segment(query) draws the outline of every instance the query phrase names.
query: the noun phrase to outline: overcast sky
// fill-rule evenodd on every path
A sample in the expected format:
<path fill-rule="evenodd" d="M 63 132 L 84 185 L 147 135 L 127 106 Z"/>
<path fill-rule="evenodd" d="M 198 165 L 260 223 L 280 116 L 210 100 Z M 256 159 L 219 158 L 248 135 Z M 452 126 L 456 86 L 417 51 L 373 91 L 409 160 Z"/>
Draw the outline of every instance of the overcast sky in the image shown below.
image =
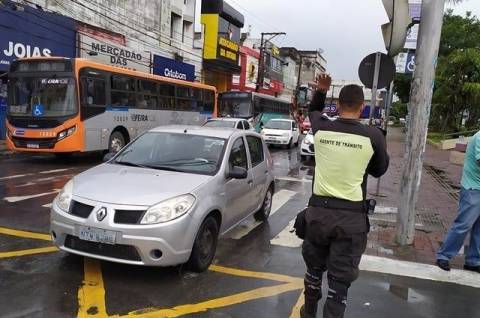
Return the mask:
<path fill-rule="evenodd" d="M 252 25 L 253 34 L 264 32 L 282 31 L 287 33 L 287 37 L 279 37 L 273 42 L 279 46 L 292 46 L 306 50 L 322 48 L 328 63 L 328 71 L 337 80 L 358 80 L 357 72 L 358 66 L 363 57 L 378 50 L 385 51 L 383 40 L 380 29 L 381 24 L 388 22 L 381 0 L 241 0 L 226 0 L 234 7 L 245 15 L 246 25 Z M 464 4 L 455 6 L 455 12 L 462 15 L 471 10 L 475 15 L 480 16 L 480 0 L 465 0 Z"/>

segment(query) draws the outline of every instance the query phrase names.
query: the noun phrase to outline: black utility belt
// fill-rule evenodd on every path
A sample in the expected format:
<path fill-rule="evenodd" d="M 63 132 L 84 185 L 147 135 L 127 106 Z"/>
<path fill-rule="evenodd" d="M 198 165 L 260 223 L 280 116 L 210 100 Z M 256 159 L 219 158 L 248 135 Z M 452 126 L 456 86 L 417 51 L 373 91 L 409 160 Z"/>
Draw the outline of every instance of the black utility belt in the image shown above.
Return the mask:
<path fill-rule="evenodd" d="M 363 213 L 367 213 L 370 204 L 370 200 L 364 201 L 350 201 L 342 199 L 330 197 L 326 197 L 314 195 L 312 195 L 309 202 L 309 206 L 316 207 L 321 207 L 325 208 L 334 209 L 348 210 L 354 212 Z"/>

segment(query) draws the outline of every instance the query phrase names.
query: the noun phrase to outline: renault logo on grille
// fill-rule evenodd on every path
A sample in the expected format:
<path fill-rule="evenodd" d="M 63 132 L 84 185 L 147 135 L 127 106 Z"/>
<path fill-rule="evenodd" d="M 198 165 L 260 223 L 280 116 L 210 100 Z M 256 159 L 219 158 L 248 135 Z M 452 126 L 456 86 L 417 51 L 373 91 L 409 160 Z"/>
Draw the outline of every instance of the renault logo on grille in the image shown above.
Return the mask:
<path fill-rule="evenodd" d="M 102 221 L 107 215 L 107 209 L 104 207 L 103 207 L 96 212 L 97 219 L 98 221 Z"/>

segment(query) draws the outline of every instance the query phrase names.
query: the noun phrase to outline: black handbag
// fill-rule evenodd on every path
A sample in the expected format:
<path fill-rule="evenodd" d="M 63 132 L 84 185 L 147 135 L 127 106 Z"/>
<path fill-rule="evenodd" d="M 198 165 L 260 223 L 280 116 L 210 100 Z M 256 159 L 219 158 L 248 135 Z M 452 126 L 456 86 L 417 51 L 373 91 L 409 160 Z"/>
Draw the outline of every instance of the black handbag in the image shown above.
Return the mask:
<path fill-rule="evenodd" d="M 301 211 L 297 214 L 295 221 L 293 230 L 290 232 L 295 232 L 298 238 L 304 240 L 306 235 L 306 214 L 308 210 L 308 206 Z"/>

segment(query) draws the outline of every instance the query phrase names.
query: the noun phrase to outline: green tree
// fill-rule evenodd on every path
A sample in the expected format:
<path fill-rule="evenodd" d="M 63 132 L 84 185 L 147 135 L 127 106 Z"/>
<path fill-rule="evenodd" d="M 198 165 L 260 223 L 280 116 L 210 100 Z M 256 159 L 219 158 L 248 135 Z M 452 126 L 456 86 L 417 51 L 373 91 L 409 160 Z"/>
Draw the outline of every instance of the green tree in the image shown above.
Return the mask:
<path fill-rule="evenodd" d="M 467 117 L 466 128 L 476 128 L 480 115 L 480 20 L 468 11 L 465 17 L 454 15 L 452 10 L 448 10 L 445 14 L 439 53 L 437 73 L 430 124 L 435 129 L 443 132 L 458 131 L 461 127 L 463 117 Z M 407 75 L 398 75 L 395 80 L 395 92 L 403 103 L 407 103 L 409 99 L 411 76 Z"/>

